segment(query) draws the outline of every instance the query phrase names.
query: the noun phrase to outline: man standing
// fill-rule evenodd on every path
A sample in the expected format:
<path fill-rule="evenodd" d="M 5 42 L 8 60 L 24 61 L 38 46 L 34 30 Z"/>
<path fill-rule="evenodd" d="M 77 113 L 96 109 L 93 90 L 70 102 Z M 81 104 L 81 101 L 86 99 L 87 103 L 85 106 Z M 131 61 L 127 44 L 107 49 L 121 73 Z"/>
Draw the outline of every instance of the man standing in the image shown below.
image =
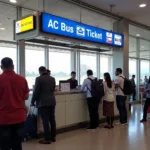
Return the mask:
<path fill-rule="evenodd" d="M 25 100 L 28 99 L 29 93 L 27 82 L 24 78 L 18 75 L 14 72 L 14 67 L 12 59 L 8 58 L 4 58 L 1 62 L 1 68 L 3 71 L 2 75 L 0 75 L 0 142 L 1 150 L 22 150 L 22 141 L 24 134 L 24 122 L 26 119 L 26 117 Z"/>
<path fill-rule="evenodd" d="M 122 69 L 121 68 L 117 68 L 115 73 L 117 77 L 116 85 L 117 91 L 116 102 L 117 100 L 117 105 L 120 115 L 120 123 L 118 124 L 125 125 L 127 124 L 127 115 L 126 102 L 126 98 L 127 98 L 123 91 L 124 85 L 124 81 L 125 77 L 122 73 Z"/>
<path fill-rule="evenodd" d="M 136 88 L 135 79 L 135 75 L 132 75 L 132 80 L 131 78 L 133 92 L 133 101 L 137 100 L 136 99 L 135 96 L 136 98 Z"/>
<path fill-rule="evenodd" d="M 95 130 L 99 125 L 99 114 L 98 111 L 100 98 L 98 101 L 96 98 L 92 97 L 91 91 L 92 91 L 91 87 L 92 81 L 93 79 L 94 81 L 95 77 L 93 77 L 93 72 L 92 70 L 88 70 L 87 73 L 88 78 L 84 80 L 83 84 L 82 85 L 81 90 L 86 92 L 87 101 L 89 113 L 90 119 L 90 127 L 89 125 L 88 130 Z"/>
<path fill-rule="evenodd" d="M 56 104 L 54 92 L 55 90 L 55 79 L 47 74 L 47 71 L 45 67 L 40 67 L 39 70 L 40 76 L 36 78 L 35 87 L 33 94 L 32 100 L 32 104 L 33 106 L 36 101 L 36 104 L 39 109 L 40 114 L 43 122 L 44 134 L 44 140 L 40 140 L 39 143 L 42 144 L 49 144 L 52 142 L 50 141 L 55 142 L 56 140 L 56 130 L 55 113 L 55 106 Z M 50 124 L 51 126 L 51 131 L 50 128 Z"/>
<path fill-rule="evenodd" d="M 72 71 L 74 72 L 71 72 L 71 78 L 66 81 L 69 81 L 70 83 L 70 89 L 76 89 L 76 88 L 78 85 L 78 81 L 76 79 L 76 72 Z"/>

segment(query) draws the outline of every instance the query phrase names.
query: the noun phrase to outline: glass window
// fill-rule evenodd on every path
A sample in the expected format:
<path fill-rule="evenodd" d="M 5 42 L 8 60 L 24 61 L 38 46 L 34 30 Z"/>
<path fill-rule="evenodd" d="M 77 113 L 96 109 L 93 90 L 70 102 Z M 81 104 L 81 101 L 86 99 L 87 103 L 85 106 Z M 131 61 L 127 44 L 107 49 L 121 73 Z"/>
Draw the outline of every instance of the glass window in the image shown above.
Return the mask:
<path fill-rule="evenodd" d="M 150 42 L 146 40 L 140 40 L 140 58 L 149 59 L 150 59 Z"/>
<path fill-rule="evenodd" d="M 51 49 L 49 52 L 49 68 L 51 71 L 52 76 L 55 77 L 56 81 L 57 86 L 58 85 L 60 80 L 66 80 L 70 78 L 71 68 L 71 52 L 69 51 L 63 51 L 58 49 L 54 50 L 56 49 Z"/>
<path fill-rule="evenodd" d="M 97 76 L 96 63 L 96 54 L 89 53 L 85 53 L 81 52 L 80 55 L 80 83 L 82 84 L 85 78 L 87 78 L 87 73 L 86 75 L 87 70 L 91 69 L 92 71 L 93 69 L 94 76 Z"/>
<path fill-rule="evenodd" d="M 137 66 L 136 59 L 129 59 L 129 79 L 133 78 L 132 77 L 132 75 L 138 76 L 137 75 Z M 136 82 L 136 79 L 135 80 Z"/>
<path fill-rule="evenodd" d="M 149 77 L 150 76 L 149 72 L 150 74 L 150 68 L 149 70 L 150 66 L 150 65 L 149 61 L 141 60 L 140 65 L 140 84 L 143 84 L 144 82 L 144 80 L 145 76 Z"/>
<path fill-rule="evenodd" d="M 13 60 L 15 69 L 15 73 L 17 70 L 17 49 L 16 45 L 6 44 L 0 44 L 0 62 L 2 58 L 3 59 L 5 57 L 9 57 Z M 1 75 L 2 71 L 0 68 L 0 73 Z"/>
<path fill-rule="evenodd" d="M 44 66 L 44 50 L 41 50 L 45 48 L 33 47 L 26 46 L 25 56 L 26 64 L 26 78 L 28 82 L 29 88 L 32 89 L 34 84 L 35 84 L 35 79 L 38 75 L 39 77 L 39 73 L 38 70 L 40 66 Z"/>
<path fill-rule="evenodd" d="M 129 39 L 129 57 L 137 57 L 137 42 L 136 38 L 130 36 Z"/>
<path fill-rule="evenodd" d="M 111 76 L 112 77 L 113 77 L 112 64 L 112 57 L 108 56 L 100 56 L 100 78 L 103 79 L 104 77 L 104 73 L 109 72 Z"/>

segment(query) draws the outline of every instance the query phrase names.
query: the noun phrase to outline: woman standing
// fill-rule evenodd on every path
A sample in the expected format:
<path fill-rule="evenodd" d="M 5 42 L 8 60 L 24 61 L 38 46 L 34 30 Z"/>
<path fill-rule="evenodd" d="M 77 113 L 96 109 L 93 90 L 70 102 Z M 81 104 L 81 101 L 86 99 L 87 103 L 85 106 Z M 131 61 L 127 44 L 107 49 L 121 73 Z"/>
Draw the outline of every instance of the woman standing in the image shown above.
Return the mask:
<path fill-rule="evenodd" d="M 114 118 L 114 103 L 115 97 L 114 95 L 115 91 L 115 87 L 113 82 L 112 81 L 109 73 L 105 73 L 104 76 L 104 78 L 105 80 L 103 84 L 104 84 L 104 90 L 105 94 L 103 98 L 103 116 L 106 116 L 107 118 L 108 125 L 104 127 L 109 129 L 114 128 L 113 124 Z"/>
<path fill-rule="evenodd" d="M 148 121 L 147 120 L 147 112 L 150 105 L 150 77 L 149 80 L 147 84 L 145 86 L 145 90 L 144 88 L 146 95 L 146 101 L 144 106 L 143 115 L 143 120 L 142 118 L 141 123 Z"/>

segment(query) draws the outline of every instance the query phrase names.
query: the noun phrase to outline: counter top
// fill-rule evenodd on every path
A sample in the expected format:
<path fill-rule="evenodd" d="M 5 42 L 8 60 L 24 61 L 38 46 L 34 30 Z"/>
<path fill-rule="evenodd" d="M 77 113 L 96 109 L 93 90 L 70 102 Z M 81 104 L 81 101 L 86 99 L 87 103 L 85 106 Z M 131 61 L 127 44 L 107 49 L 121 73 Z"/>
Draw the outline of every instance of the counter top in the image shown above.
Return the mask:
<path fill-rule="evenodd" d="M 80 93 L 78 94 L 83 93 L 83 94 L 85 93 L 80 90 L 73 90 L 69 92 L 60 92 L 62 91 L 55 92 L 55 95 L 62 95 L 73 94 L 77 94 Z M 33 94 L 33 91 L 30 91 L 30 94 Z"/>

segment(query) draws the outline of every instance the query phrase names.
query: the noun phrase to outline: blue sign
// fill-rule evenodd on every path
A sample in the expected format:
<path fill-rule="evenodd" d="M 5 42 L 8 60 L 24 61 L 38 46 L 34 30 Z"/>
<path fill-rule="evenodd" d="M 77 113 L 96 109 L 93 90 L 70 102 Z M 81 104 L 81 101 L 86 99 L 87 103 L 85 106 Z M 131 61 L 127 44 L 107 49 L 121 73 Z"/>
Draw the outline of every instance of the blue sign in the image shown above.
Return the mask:
<path fill-rule="evenodd" d="M 59 17 L 45 13 L 42 13 L 42 31 L 45 32 L 49 33 L 73 38 L 77 39 L 84 40 L 92 42 L 100 43 L 109 45 L 123 47 L 124 45 L 124 35 L 120 34 L 119 34 L 102 29 L 94 27 L 84 24 Z"/>

